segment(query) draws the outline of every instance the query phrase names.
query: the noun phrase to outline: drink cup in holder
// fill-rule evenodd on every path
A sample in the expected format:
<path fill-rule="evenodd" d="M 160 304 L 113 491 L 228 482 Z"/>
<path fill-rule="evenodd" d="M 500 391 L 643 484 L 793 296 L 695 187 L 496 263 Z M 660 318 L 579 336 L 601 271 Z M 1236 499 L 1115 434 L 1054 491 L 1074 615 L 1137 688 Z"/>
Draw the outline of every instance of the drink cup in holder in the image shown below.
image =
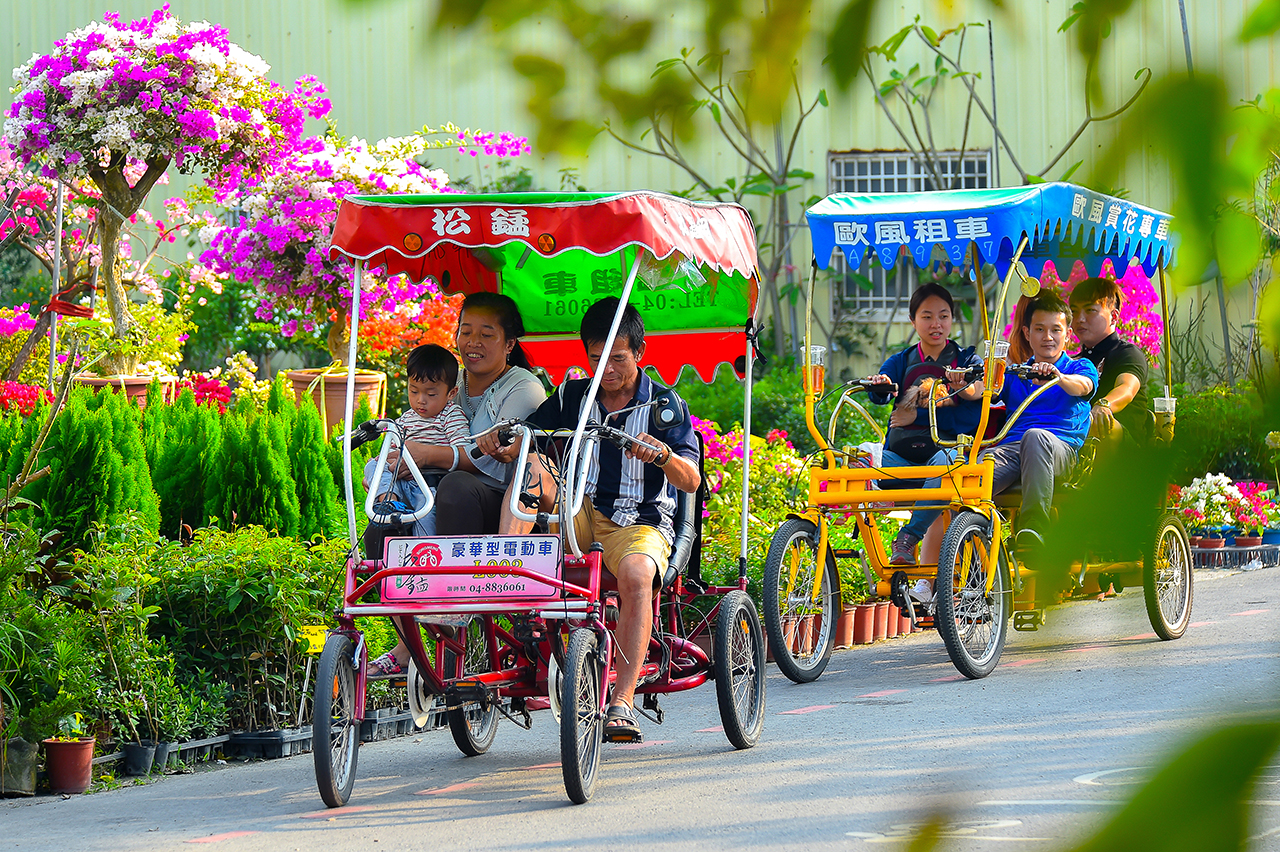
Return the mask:
<path fill-rule="evenodd" d="M 999 394 L 1002 389 L 1004 381 L 1009 345 L 1008 341 L 999 340 L 995 341 L 984 341 L 983 352 L 984 363 L 991 354 L 994 346 L 994 356 L 992 390 L 993 395 Z"/>
<path fill-rule="evenodd" d="M 809 348 L 809 364 L 806 385 L 809 392 L 819 396 L 824 392 L 826 347 L 812 344 Z"/>
<path fill-rule="evenodd" d="M 1153 398 L 1153 404 L 1155 416 L 1155 421 L 1153 439 L 1161 443 L 1167 444 L 1172 442 L 1174 429 L 1177 398 L 1169 397 Z"/>

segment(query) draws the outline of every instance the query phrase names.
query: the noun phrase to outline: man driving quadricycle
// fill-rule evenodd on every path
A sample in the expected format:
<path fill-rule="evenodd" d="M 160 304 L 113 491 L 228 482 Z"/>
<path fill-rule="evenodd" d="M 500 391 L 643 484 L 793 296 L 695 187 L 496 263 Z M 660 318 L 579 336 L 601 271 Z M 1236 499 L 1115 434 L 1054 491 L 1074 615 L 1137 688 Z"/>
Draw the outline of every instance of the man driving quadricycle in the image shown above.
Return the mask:
<path fill-rule="evenodd" d="M 700 453 L 684 402 L 669 391 L 669 395 L 687 414 L 681 423 L 666 429 L 654 423 L 650 403 L 656 390 L 653 381 L 639 369 L 645 352 L 643 318 L 633 305 L 624 306 L 610 352 L 605 350 L 619 300 L 614 296 L 595 303 L 584 313 L 580 333 L 590 371 L 601 374 L 600 393 L 589 415 L 593 422 L 619 427 L 636 439 L 625 447 L 597 442 L 587 476 L 587 500 L 573 519 L 575 539 L 580 542 L 597 542 L 602 548 L 602 560 L 617 581 L 619 613 L 616 634 L 617 678 L 605 722 L 604 739 L 613 742 L 641 742 L 634 704 L 636 683 L 649 646 L 653 622 L 651 600 L 665 572 L 674 535 L 675 492 L 694 493 L 701 483 L 698 465 Z M 531 425 L 544 430 L 572 429 L 587 407 L 588 379 L 567 380 L 526 420 Z M 552 513 L 558 498 L 556 479 L 542 455 L 531 460 L 528 473 L 510 486 L 535 495 L 541 512 Z M 500 534 L 525 534 L 534 526 L 504 509 Z"/>
<path fill-rule="evenodd" d="M 641 363 L 671 380 L 689 365 L 708 381 L 722 363 L 732 363 L 745 378 L 744 423 L 748 422 L 759 276 L 751 220 L 739 205 L 699 203 L 651 192 L 347 197 L 340 210 L 330 250 L 353 259 L 350 362 L 354 362 L 364 265 L 468 293 L 467 305 L 492 295 L 511 311 L 464 310 L 458 333 L 469 323 L 480 335 L 479 345 L 463 347 L 466 376 L 489 380 L 478 401 L 464 378 L 459 399 L 484 409 L 470 419 L 475 449 L 427 448 L 427 461 L 453 470 L 440 484 L 442 536 L 390 535 L 379 549 L 360 559 L 351 449 L 380 436 L 384 442 L 368 479 L 378 483 L 392 457 L 418 486 L 423 504 L 405 509 L 376 503 L 376 487 L 362 506 L 371 523 L 390 528 L 414 523 L 431 512 L 434 498 L 419 469 L 421 451 L 403 451 L 406 435 L 395 420 L 369 421 L 344 434 L 344 479 L 350 547 L 340 608 L 321 655 L 314 699 L 315 771 L 321 797 L 331 808 L 346 803 L 353 785 L 371 661 L 357 617 L 388 617 L 401 640 L 391 664 L 405 654 L 410 708 L 419 724 L 443 710 L 457 747 L 470 757 L 490 749 L 500 717 L 529 728 L 535 710 L 550 709 L 558 718 L 564 789 L 575 803 L 587 802 L 595 789 L 604 741 L 639 739 L 634 697 L 642 694 L 644 714 L 661 724 L 660 694 L 693 689 L 713 679 L 725 735 L 737 749 L 754 746 L 762 733 L 764 709 L 764 632 L 747 589 L 746 534 L 750 450 L 744 459 L 743 513 L 736 584 L 720 586 L 703 582 L 699 570 L 699 449 L 680 398 L 640 372 Z M 498 417 L 494 390 L 509 376 L 525 379 L 512 360 L 513 348 L 560 382 L 571 367 L 591 366 L 592 379 L 568 382 L 528 420 L 528 409 Z M 509 489 L 446 487 L 485 456 L 513 475 Z M 348 379 L 346 417 L 354 408 L 354 373 Z M 641 323 L 633 301 L 647 311 Z"/>

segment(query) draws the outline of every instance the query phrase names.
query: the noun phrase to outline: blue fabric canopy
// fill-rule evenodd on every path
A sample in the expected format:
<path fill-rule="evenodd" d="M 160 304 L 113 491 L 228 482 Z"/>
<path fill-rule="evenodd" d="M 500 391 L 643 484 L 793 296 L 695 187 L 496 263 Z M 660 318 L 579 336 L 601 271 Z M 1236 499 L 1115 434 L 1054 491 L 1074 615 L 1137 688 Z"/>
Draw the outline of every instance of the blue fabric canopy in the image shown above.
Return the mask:
<path fill-rule="evenodd" d="M 1021 187 L 866 195 L 834 194 L 813 205 L 806 213 L 817 264 L 826 269 L 835 248 L 842 249 L 852 269 L 859 268 L 867 249 L 873 250 L 882 267 L 892 270 L 901 254 L 909 252 L 919 267 L 926 267 L 936 258 L 935 247 L 940 247 L 951 264 L 963 265 L 970 243 L 976 244 L 982 262 L 994 264 L 1003 278 L 1022 235 L 1030 241 L 1020 258 L 1031 275 L 1038 277 L 1049 260 L 1065 277 L 1074 261 L 1082 260 L 1091 275 L 1099 275 L 1103 260 L 1110 257 L 1120 275 L 1132 260 L 1139 261 L 1148 275 L 1172 264 L 1174 251 L 1169 214 L 1066 183 L 1048 183 Z"/>

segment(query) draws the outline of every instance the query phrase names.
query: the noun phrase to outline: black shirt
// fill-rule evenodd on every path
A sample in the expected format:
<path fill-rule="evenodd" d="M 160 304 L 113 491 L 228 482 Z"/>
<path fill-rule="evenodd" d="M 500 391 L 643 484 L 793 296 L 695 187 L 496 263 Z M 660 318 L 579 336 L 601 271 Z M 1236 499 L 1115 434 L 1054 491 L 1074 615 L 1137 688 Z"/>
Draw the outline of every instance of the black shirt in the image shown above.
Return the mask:
<path fill-rule="evenodd" d="M 1095 402 L 1110 393 L 1116 386 L 1121 375 L 1128 372 L 1138 378 L 1139 388 L 1134 398 L 1121 410 L 1114 412 L 1116 419 L 1129 434 L 1141 442 L 1146 436 L 1149 402 L 1146 386 L 1149 371 L 1147 358 L 1139 347 L 1121 339 L 1115 331 L 1094 346 L 1082 349 L 1080 357 L 1086 358 L 1096 365 L 1100 374 L 1099 386 L 1093 398 Z"/>

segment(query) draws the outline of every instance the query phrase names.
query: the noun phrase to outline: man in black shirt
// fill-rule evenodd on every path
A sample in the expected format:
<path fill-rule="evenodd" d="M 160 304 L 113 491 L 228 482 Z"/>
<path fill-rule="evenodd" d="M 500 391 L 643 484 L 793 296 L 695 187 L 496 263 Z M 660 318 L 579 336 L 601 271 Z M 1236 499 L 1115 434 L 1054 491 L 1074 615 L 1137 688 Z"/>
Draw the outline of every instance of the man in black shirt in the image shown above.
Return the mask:
<path fill-rule="evenodd" d="M 1080 355 L 1096 365 L 1100 374 L 1099 385 L 1093 401 L 1091 434 L 1100 437 L 1106 445 L 1115 446 L 1126 437 L 1141 444 L 1149 439 L 1148 398 L 1145 386 L 1148 376 L 1148 361 L 1140 347 L 1121 339 L 1115 330 L 1120 317 L 1121 291 L 1118 282 L 1103 278 L 1089 278 L 1076 285 L 1069 296 L 1073 315 L 1072 327 L 1083 348 Z"/>

